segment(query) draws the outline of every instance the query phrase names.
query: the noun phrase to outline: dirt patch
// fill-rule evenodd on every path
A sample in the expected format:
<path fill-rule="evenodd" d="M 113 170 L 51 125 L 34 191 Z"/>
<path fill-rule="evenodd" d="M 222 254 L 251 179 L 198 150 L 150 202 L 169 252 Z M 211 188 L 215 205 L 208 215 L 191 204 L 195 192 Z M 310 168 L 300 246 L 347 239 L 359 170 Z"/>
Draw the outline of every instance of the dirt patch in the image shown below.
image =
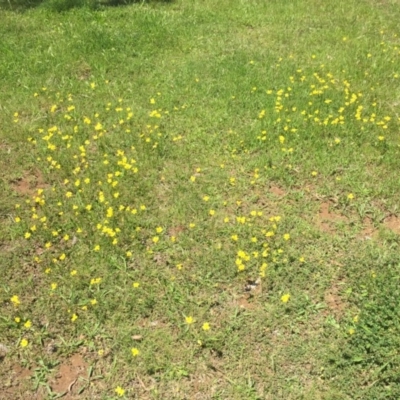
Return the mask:
<path fill-rule="evenodd" d="M 286 195 L 286 192 L 278 186 L 272 185 L 270 188 L 270 192 L 276 196 L 281 197 L 282 197 Z"/>
<path fill-rule="evenodd" d="M 177 225 L 179 226 L 174 226 L 170 228 L 169 227 L 168 233 L 169 237 L 176 237 L 180 234 L 185 231 L 185 227 L 182 225 Z"/>
<path fill-rule="evenodd" d="M 5 400 L 30 399 L 36 398 L 30 391 L 31 386 L 30 379 L 32 375 L 32 371 L 21 366 L 17 364 L 11 366 L 5 376 L 2 376 L 0 385 L 1 399 Z"/>
<path fill-rule="evenodd" d="M 359 236 L 360 239 L 367 240 L 371 240 L 375 234 L 376 233 L 376 229 L 373 224 L 371 219 L 369 218 L 365 218 L 363 222 L 363 227 L 358 236 Z"/>
<path fill-rule="evenodd" d="M 390 215 L 389 217 L 385 218 L 384 223 L 383 223 L 385 227 L 393 231 L 394 233 L 399 234 L 400 234 L 400 217 L 398 217 L 394 215 Z"/>
<path fill-rule="evenodd" d="M 328 233 L 334 233 L 336 230 L 335 224 L 342 222 L 348 222 L 348 218 L 342 215 L 332 212 L 331 204 L 329 202 L 321 203 L 320 208 L 317 219 L 318 219 L 318 224 L 321 230 Z"/>
<path fill-rule="evenodd" d="M 235 307 L 246 310 L 252 310 L 256 308 L 255 304 L 249 301 L 251 298 L 251 296 L 249 295 L 243 295 L 243 296 L 235 300 L 233 304 L 234 304 Z"/>
<path fill-rule="evenodd" d="M 50 384 L 53 391 L 59 393 L 65 393 L 64 399 L 71 399 L 78 398 L 77 395 L 81 386 L 79 379 L 81 377 L 86 377 L 88 365 L 80 354 L 75 354 L 59 366 L 59 370 L 54 379 Z"/>
<path fill-rule="evenodd" d="M 325 293 L 324 300 L 327 305 L 329 311 L 339 320 L 343 315 L 346 305 L 344 301 L 340 295 L 340 283 L 332 283 L 330 287 Z"/>
<path fill-rule="evenodd" d="M 10 182 L 12 189 L 16 191 L 19 194 L 25 196 L 31 196 L 35 194 L 38 189 L 44 189 L 50 187 L 45 181 L 43 175 L 38 169 L 33 172 L 27 173 L 21 178 L 15 181 Z"/>

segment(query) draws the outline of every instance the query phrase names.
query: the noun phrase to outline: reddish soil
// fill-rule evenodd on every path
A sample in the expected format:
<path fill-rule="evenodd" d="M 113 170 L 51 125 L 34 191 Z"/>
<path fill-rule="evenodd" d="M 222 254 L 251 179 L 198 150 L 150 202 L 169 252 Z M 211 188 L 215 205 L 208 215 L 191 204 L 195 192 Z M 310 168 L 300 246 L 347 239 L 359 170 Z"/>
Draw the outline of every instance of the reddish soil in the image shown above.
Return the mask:
<path fill-rule="evenodd" d="M 175 237 L 179 235 L 181 233 L 185 231 L 185 227 L 182 225 L 177 225 L 179 226 L 174 226 L 170 228 L 169 227 L 168 234 L 170 237 L 175 236 Z"/>
<path fill-rule="evenodd" d="M 391 230 L 397 234 L 400 234 L 400 217 L 394 216 L 396 215 L 391 215 L 385 219 L 383 224 L 384 224 L 385 227 Z"/>
<path fill-rule="evenodd" d="M 330 288 L 325 292 L 324 299 L 331 314 L 332 313 L 336 318 L 340 319 L 346 307 L 345 303 L 342 299 L 340 295 L 340 286 L 336 283 L 332 283 Z"/>
<path fill-rule="evenodd" d="M 18 364 L 11 366 L 9 372 L 2 378 L 2 382 L 0 384 L 0 398 L 3 400 L 21 400 L 29 398 L 30 399 L 36 399 L 37 397 L 32 395 L 30 391 L 32 385 L 30 379 L 33 374 L 31 370 L 22 367 Z"/>
<path fill-rule="evenodd" d="M 331 205 L 328 201 L 321 204 L 319 213 L 318 214 L 318 222 L 320 227 L 322 231 L 329 233 L 335 233 L 335 224 L 339 222 L 347 222 L 348 218 L 342 215 L 331 212 Z"/>
<path fill-rule="evenodd" d="M 27 173 L 20 179 L 16 181 L 11 182 L 11 186 L 15 191 L 21 195 L 26 196 L 31 196 L 36 193 L 37 189 L 44 189 L 50 186 L 45 183 L 42 173 L 38 169 L 32 173 Z"/>
<path fill-rule="evenodd" d="M 53 391 L 59 393 L 67 393 L 62 399 L 77 399 L 78 397 L 77 393 L 82 384 L 79 380 L 80 377 L 87 377 L 87 372 L 88 364 L 84 360 L 80 354 L 75 354 L 59 366 L 58 372 L 52 382 L 49 383 Z"/>
<path fill-rule="evenodd" d="M 371 219 L 367 218 L 365 218 L 363 222 L 363 228 L 359 234 L 359 237 L 362 239 L 367 240 L 372 239 L 376 232 L 376 229 L 373 224 Z"/>
<path fill-rule="evenodd" d="M 284 190 L 277 186 L 274 185 L 270 187 L 270 192 L 274 194 L 275 196 L 282 197 L 286 195 L 286 192 Z"/>
<path fill-rule="evenodd" d="M 248 301 L 250 298 L 250 296 L 248 295 L 244 295 L 244 296 L 239 298 L 234 301 L 234 304 L 235 306 L 245 310 L 251 310 L 255 308 L 256 308 L 255 304 Z"/>

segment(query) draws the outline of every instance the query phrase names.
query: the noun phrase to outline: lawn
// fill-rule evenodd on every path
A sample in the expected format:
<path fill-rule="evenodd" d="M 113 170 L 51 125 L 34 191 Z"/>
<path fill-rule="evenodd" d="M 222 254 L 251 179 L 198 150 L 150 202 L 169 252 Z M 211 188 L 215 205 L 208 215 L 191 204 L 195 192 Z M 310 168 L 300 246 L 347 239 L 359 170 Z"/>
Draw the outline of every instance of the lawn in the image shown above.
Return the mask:
<path fill-rule="evenodd" d="M 4 399 L 392 399 L 400 399 L 400 28 L 400 2 L 363 0 L 214 1 L 208 0 L 147 1 L 130 4 L 82 3 L 54 0 L 28 4 L 1 0 L 0 5 L 0 305 L 0 390 Z"/>

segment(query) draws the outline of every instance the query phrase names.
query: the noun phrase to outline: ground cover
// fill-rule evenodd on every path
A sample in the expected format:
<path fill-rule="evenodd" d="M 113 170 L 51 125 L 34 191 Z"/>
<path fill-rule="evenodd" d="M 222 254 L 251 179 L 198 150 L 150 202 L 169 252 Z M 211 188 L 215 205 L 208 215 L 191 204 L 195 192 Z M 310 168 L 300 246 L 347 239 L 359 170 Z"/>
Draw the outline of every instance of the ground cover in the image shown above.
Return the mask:
<path fill-rule="evenodd" d="M 317 1 L 181 2 L 142 3 L 121 7 L 75 8 L 58 14 L 55 2 L 26 9 L 8 2 L 1 8 L 0 109 L 1 114 L 0 279 L 0 375 L 5 398 L 194 399 L 398 398 L 399 367 L 399 197 L 400 51 L 398 2 L 340 1 L 330 4 Z"/>

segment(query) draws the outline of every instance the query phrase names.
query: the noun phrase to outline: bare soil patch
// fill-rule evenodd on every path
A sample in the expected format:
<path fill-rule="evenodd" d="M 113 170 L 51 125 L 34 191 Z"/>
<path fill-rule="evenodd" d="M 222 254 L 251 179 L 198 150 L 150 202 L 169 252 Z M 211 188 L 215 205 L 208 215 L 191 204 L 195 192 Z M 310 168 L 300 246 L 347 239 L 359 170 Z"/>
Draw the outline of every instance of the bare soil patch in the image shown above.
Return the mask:
<path fill-rule="evenodd" d="M 19 194 L 23 196 L 31 196 L 36 193 L 37 189 L 44 189 L 50 187 L 45 181 L 43 175 L 39 170 L 36 170 L 32 172 L 27 172 L 22 178 L 11 182 L 11 186 L 13 190 L 14 190 Z"/>
<path fill-rule="evenodd" d="M 367 218 L 364 219 L 363 223 L 363 227 L 359 234 L 359 238 L 365 240 L 371 240 L 376 233 L 377 230 L 373 224 L 371 219 L 367 217 Z"/>
<path fill-rule="evenodd" d="M 394 233 L 399 234 L 400 234 L 400 217 L 398 217 L 394 215 L 391 215 L 385 219 L 383 224 L 384 224 L 385 227 L 393 231 Z"/>
<path fill-rule="evenodd" d="M 36 399 L 36 396 L 32 396 L 30 379 L 32 375 L 32 370 L 23 367 L 17 364 L 8 366 L 10 367 L 8 368 L 1 364 L 1 368 L 5 367 L 5 375 L 1 376 L 0 391 L 1 395 L 0 396 L 2 400 L 6 400 L 31 399 Z"/>
<path fill-rule="evenodd" d="M 335 233 L 336 229 L 336 224 L 342 222 L 348 222 L 348 218 L 346 216 L 338 214 L 332 211 L 331 203 L 327 202 L 322 202 L 320 208 L 317 219 L 318 224 L 321 230 L 327 233 L 331 233 L 331 234 Z"/>
<path fill-rule="evenodd" d="M 282 197 L 286 195 L 286 192 L 281 188 L 275 185 L 272 185 L 270 188 L 270 192 L 274 194 L 275 196 Z"/>
<path fill-rule="evenodd" d="M 343 315 L 345 308 L 346 310 L 346 305 L 340 294 L 340 284 L 337 282 L 332 282 L 331 286 L 327 289 L 324 296 L 324 300 L 327 305 L 328 309 L 336 318 L 340 319 Z"/>
<path fill-rule="evenodd" d="M 81 386 L 79 379 L 81 377 L 86 377 L 88 365 L 80 354 L 75 354 L 60 365 L 58 372 L 52 382 L 49 383 L 53 391 L 59 393 L 65 393 L 64 399 L 73 399 L 78 398 L 77 394 Z"/>

